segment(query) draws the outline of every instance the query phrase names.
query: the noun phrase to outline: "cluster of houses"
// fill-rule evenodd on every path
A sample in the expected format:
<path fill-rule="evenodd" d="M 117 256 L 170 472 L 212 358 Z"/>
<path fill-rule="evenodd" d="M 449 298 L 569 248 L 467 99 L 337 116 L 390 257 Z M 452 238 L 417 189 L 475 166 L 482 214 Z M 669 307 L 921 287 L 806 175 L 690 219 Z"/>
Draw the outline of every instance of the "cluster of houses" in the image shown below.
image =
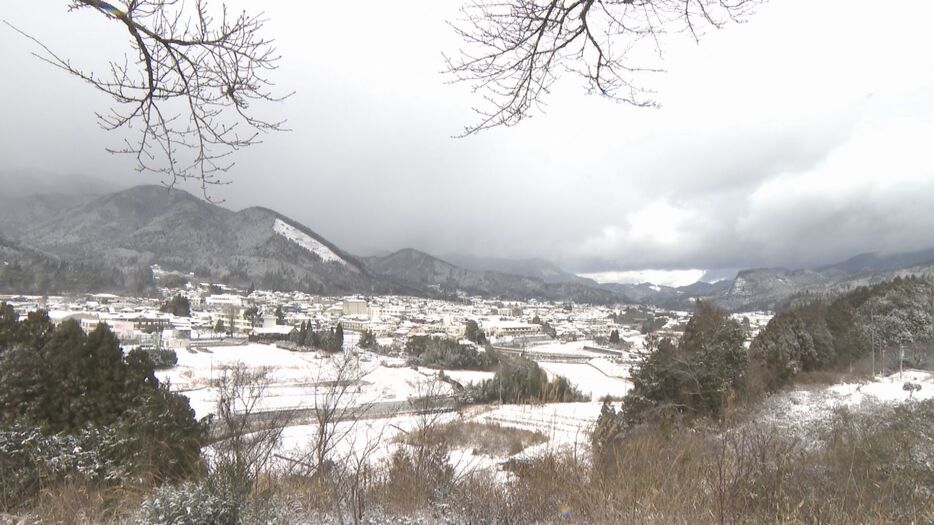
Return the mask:
<path fill-rule="evenodd" d="M 614 332 L 619 333 L 621 344 L 639 347 L 645 339 L 641 324 L 645 316 L 661 313 L 647 308 L 591 306 L 537 301 L 508 301 L 474 298 L 461 302 L 450 302 L 406 296 L 344 297 L 315 296 L 299 292 L 243 291 L 212 283 L 189 284 L 183 288 L 163 289 L 159 299 L 96 294 L 71 297 L 46 297 L 0 296 L 0 300 L 11 304 L 22 314 L 42 307 L 55 322 L 75 318 L 87 331 L 105 322 L 126 346 L 158 345 L 168 348 L 186 348 L 222 340 L 228 344 L 233 340 L 274 341 L 288 339 L 292 331 L 303 325 L 318 330 L 343 327 L 345 348 L 353 347 L 363 332 L 372 332 L 378 345 L 385 349 L 401 349 L 409 337 L 420 335 L 463 338 L 468 321 L 476 322 L 490 343 L 503 346 L 532 345 L 544 342 L 606 339 Z M 667 321 L 658 328 L 663 334 L 677 336 L 690 315 L 683 312 L 663 312 Z M 166 302 L 180 294 L 191 305 L 187 316 L 164 312 Z"/>

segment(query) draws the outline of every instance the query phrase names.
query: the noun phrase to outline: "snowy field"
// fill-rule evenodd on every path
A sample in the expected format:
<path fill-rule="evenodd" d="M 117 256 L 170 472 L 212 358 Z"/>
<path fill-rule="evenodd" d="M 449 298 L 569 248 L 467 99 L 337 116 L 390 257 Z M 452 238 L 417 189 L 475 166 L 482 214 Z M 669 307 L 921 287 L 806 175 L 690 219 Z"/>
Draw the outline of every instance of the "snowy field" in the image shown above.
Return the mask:
<path fill-rule="evenodd" d="M 601 357 L 605 354 L 588 350 L 584 347 L 594 347 L 598 346 L 593 341 L 587 340 L 582 341 L 566 342 L 557 341 L 549 343 L 532 345 L 525 348 L 526 353 L 535 359 L 551 357 L 556 358 L 592 358 Z"/>
<path fill-rule="evenodd" d="M 606 396 L 621 398 L 632 388 L 632 384 L 628 379 L 628 368 L 604 359 L 594 359 L 586 363 L 566 363 L 542 361 L 538 361 L 539 366 L 543 369 L 552 377 L 559 375 L 566 378 L 583 393 L 590 397 L 591 401 L 597 401 Z"/>
<path fill-rule="evenodd" d="M 485 380 L 493 379 L 495 372 L 468 370 L 445 370 L 444 373 L 449 377 L 458 382 L 462 385 L 466 386 L 470 384 L 478 384 Z"/>
<path fill-rule="evenodd" d="M 220 378 L 226 369 L 242 364 L 253 371 L 267 370 L 269 379 L 267 391 L 259 406 L 260 410 L 275 410 L 312 408 L 329 390 L 328 382 L 335 380 L 343 363 L 343 354 L 330 355 L 314 352 L 295 352 L 264 344 L 248 344 L 239 346 L 222 346 L 200 350 L 177 351 L 178 364 L 171 369 L 156 372 L 160 380 L 170 382 L 173 389 L 189 397 L 192 407 L 200 418 L 215 412 L 218 394 L 212 383 Z M 405 366 L 403 360 L 387 358 L 362 351 L 344 370 L 343 377 L 358 380 L 344 400 L 359 404 L 381 402 L 401 402 L 428 394 L 445 395 L 452 393 L 450 385 L 437 381 L 435 371 L 423 368 L 418 370 Z"/>
<path fill-rule="evenodd" d="M 344 436 L 334 451 L 334 456 L 350 461 L 365 455 L 369 461 L 384 461 L 400 446 L 406 434 L 426 423 L 428 419 L 437 424 L 458 420 L 492 424 L 542 433 L 548 441 L 524 450 L 518 458 L 556 450 L 582 450 L 588 446 L 590 432 L 600 410 L 599 402 L 541 405 L 471 406 L 462 411 L 428 415 L 405 414 L 408 399 L 429 393 L 444 395 L 451 393 L 450 386 L 437 380 L 437 371 L 423 368 L 415 369 L 405 366 L 403 361 L 363 352 L 352 362 L 361 379 L 358 386 L 350 390 L 348 406 L 378 404 L 388 408 L 371 418 L 337 423 L 337 434 Z M 157 372 L 160 380 L 170 382 L 173 389 L 187 396 L 199 417 L 215 413 L 219 393 L 212 385 L 228 368 L 241 364 L 254 371 L 267 370 L 270 383 L 258 409 L 263 411 L 313 408 L 317 396 L 336 375 L 341 355 L 295 352 L 264 344 L 248 344 L 178 352 L 178 364 L 174 368 Z M 576 383 L 589 385 L 595 397 L 606 394 L 621 395 L 628 389 L 627 369 L 604 358 L 594 358 L 594 364 L 542 363 L 544 370 L 568 376 Z M 282 468 L 299 467 L 307 460 L 317 428 L 306 419 L 284 429 L 276 463 Z M 510 458 L 486 456 L 469 449 L 451 450 L 450 460 L 459 474 L 485 470 L 499 472 L 499 465 Z M 471 371 L 445 371 L 446 375 L 463 384 L 476 383 L 493 377 L 493 372 Z"/>
<path fill-rule="evenodd" d="M 338 423 L 338 434 L 345 435 L 334 454 L 348 461 L 365 454 L 372 461 L 385 460 L 401 444 L 405 434 L 424 424 L 429 416 L 436 423 L 458 421 L 484 423 L 541 433 L 548 441 L 527 448 L 512 458 L 523 458 L 554 451 L 588 452 L 591 432 L 600 412 L 599 398 L 608 394 L 619 398 L 630 389 L 629 366 L 604 357 L 574 363 L 539 361 L 540 366 L 551 375 L 558 374 L 566 377 L 592 397 L 592 402 L 538 405 L 469 406 L 461 411 L 422 416 L 406 411 L 408 399 L 428 394 L 445 395 L 451 393 L 450 386 L 437 380 L 437 371 L 402 366 L 402 361 L 362 352 L 352 363 L 360 379 L 351 390 L 346 405 L 381 404 L 387 409 L 360 421 Z M 178 351 L 178 366 L 158 373 L 160 380 L 171 382 L 172 388 L 188 396 L 199 417 L 214 413 L 218 392 L 211 385 L 226 369 L 240 362 L 254 371 L 268 367 L 271 382 L 266 396 L 259 405 L 261 410 L 313 408 L 322 388 L 336 376 L 341 355 L 294 352 L 263 344 L 250 344 L 240 346 L 216 347 L 206 351 Z M 908 370 L 872 380 L 831 385 L 801 386 L 779 393 L 765 400 L 752 416 L 752 422 L 769 425 L 779 431 L 812 440 L 839 407 L 870 410 L 873 406 L 934 398 L 934 373 Z M 285 429 L 278 455 L 283 468 L 299 464 L 307 454 L 317 428 L 306 419 Z M 482 470 L 499 471 L 499 464 L 511 458 L 484 456 L 468 449 L 456 449 L 450 452 L 452 463 L 460 473 Z M 474 371 L 444 371 L 447 375 L 463 384 L 475 383 L 492 377 L 493 373 Z M 919 388 L 911 392 L 903 388 L 907 382 Z"/>
<path fill-rule="evenodd" d="M 399 447 L 406 434 L 430 421 L 435 424 L 444 424 L 455 420 L 488 424 L 540 433 L 546 438 L 545 442 L 532 446 L 513 456 L 488 456 L 463 447 L 450 450 L 449 458 L 458 475 L 480 471 L 499 472 L 501 463 L 508 460 L 532 457 L 548 452 L 570 452 L 582 454 L 589 450 L 590 434 L 600 412 L 601 403 L 567 403 L 563 404 L 530 405 L 472 406 L 459 413 L 453 412 L 429 416 L 400 415 L 389 418 L 371 419 L 337 424 L 337 434 L 346 436 L 335 449 L 335 456 L 352 461 L 365 455 L 370 462 L 384 461 Z M 287 428 L 283 434 L 283 442 L 278 452 L 281 466 L 285 468 L 308 458 L 317 429 L 316 425 L 299 425 Z"/>
<path fill-rule="evenodd" d="M 568 403 L 537 405 L 506 405 L 491 407 L 477 407 L 471 412 L 465 414 L 469 420 L 542 433 L 548 440 L 543 443 L 526 449 L 516 457 L 529 457 L 548 451 L 556 452 L 579 451 L 589 448 L 590 434 L 599 416 L 602 404 L 598 402 L 586 402 L 584 403 Z"/>

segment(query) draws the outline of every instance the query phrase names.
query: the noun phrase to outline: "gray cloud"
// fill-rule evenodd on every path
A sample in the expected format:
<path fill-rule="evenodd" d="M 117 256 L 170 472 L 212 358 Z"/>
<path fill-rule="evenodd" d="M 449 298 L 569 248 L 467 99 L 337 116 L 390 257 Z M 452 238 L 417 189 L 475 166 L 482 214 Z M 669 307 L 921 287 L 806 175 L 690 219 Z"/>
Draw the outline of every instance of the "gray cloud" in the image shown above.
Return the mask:
<path fill-rule="evenodd" d="M 230 184 L 215 191 L 231 207 L 267 205 L 301 221 L 348 250 L 363 254 L 412 246 L 435 253 L 470 252 L 481 255 L 549 258 L 579 272 L 825 264 L 863 251 L 919 249 L 934 246 L 934 167 L 929 151 L 934 135 L 934 66 L 927 55 L 934 38 L 924 25 L 934 14 L 930 1 L 911 0 L 881 11 L 867 0 L 814 2 L 793 0 L 765 5 L 751 22 L 709 35 L 699 46 L 684 38 L 670 41 L 665 58 L 667 73 L 649 79 L 663 107 L 656 110 L 635 109 L 583 94 L 573 78 L 558 84 L 543 113 L 519 126 L 464 139 L 451 139 L 470 118 L 471 96 L 464 87 L 443 84 L 441 53 L 459 46 L 443 20 L 456 16 L 457 2 L 430 2 L 414 6 L 372 1 L 354 5 L 278 1 L 263 2 L 283 58 L 276 81 L 296 96 L 263 112 L 288 118 L 292 132 L 270 136 L 265 143 L 240 153 Z M 29 42 L 1 27 L 0 152 L 4 168 L 29 167 L 144 184 L 157 179 L 131 173 L 133 162 L 103 152 L 119 138 L 96 129 L 92 111 L 105 109 L 108 102 L 85 86 L 29 56 Z M 122 56 L 126 34 L 92 13 L 66 13 L 63 5 L 26 3 L 7 6 L 3 17 L 87 65 Z"/>

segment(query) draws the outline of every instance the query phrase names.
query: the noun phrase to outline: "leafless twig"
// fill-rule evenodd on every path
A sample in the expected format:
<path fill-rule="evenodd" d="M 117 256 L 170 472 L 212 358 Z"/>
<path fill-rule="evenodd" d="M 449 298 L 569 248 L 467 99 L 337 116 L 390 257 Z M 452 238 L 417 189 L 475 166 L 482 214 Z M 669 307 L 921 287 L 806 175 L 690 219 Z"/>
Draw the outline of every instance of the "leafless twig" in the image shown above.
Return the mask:
<path fill-rule="evenodd" d="M 637 82 L 640 75 L 660 71 L 655 67 L 635 64 L 645 57 L 638 54 L 653 50 L 659 57 L 662 52 L 662 35 L 674 32 L 687 32 L 698 40 L 707 27 L 719 28 L 730 21 L 742 21 L 761 0 L 474 0 L 461 10 L 463 18 L 451 25 L 467 46 L 457 58 L 446 57 L 448 73 L 458 81 L 468 82 L 484 99 L 486 105 L 474 108 L 480 121 L 466 127 L 462 136 L 498 126 L 513 126 L 528 116 L 533 106 L 540 105 L 561 70 L 577 74 L 584 78 L 590 92 L 637 106 L 653 106 L 652 93 Z"/>
<path fill-rule="evenodd" d="M 279 101 L 286 97 L 273 94 L 269 73 L 277 68 L 278 56 L 271 40 L 260 35 L 265 22 L 263 15 L 231 14 L 222 3 L 219 9 L 211 9 L 205 0 L 125 0 L 112 3 L 100 0 L 71 0 L 69 10 L 92 9 L 124 27 L 128 32 L 133 53 L 120 61 L 111 61 L 107 71 L 97 72 L 79 67 L 34 37 L 6 22 L 8 26 L 32 40 L 42 50 L 33 54 L 46 62 L 78 77 L 113 99 L 116 105 L 107 112 L 97 113 L 100 125 L 106 130 L 131 129 L 136 133 L 110 152 L 134 155 L 138 170 L 159 173 L 169 188 L 184 180 L 199 181 L 204 196 L 210 199 L 208 187 L 229 182 L 221 176 L 234 165 L 229 156 L 235 151 L 257 143 L 265 132 L 283 130 L 284 121 L 267 121 L 254 116 L 252 104 L 257 101 Z"/>

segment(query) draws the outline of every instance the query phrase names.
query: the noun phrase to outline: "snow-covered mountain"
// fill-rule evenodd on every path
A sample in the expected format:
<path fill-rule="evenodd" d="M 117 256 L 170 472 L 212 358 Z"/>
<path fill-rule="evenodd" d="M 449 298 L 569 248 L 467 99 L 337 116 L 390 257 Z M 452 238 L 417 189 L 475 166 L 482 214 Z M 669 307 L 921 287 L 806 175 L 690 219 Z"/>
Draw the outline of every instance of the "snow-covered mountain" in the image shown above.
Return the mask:
<path fill-rule="evenodd" d="M 315 293 L 376 292 L 386 293 L 396 289 L 370 275 L 357 260 L 298 222 L 265 208 L 254 207 L 235 212 L 205 201 L 181 190 L 169 190 L 159 186 L 140 186 L 88 200 L 78 198 L 73 206 L 66 206 L 55 216 L 8 232 L 16 241 L 68 260 L 99 264 L 114 268 L 136 267 L 156 263 L 165 267 L 195 272 L 198 276 L 223 280 L 232 284 L 303 290 Z"/>
<path fill-rule="evenodd" d="M 153 263 L 236 285 L 329 294 L 352 293 L 403 293 L 429 295 L 458 291 L 493 297 L 603 303 L 639 302 L 670 308 L 690 308 L 697 298 L 710 300 L 731 310 L 774 309 L 800 296 L 832 295 L 898 276 L 934 273 L 934 250 L 889 255 L 863 254 L 836 264 L 810 269 L 791 270 L 770 268 L 739 271 L 733 279 L 674 288 L 650 284 L 596 284 L 540 259 L 512 260 L 456 256 L 467 268 L 414 250 L 403 250 L 381 257 L 355 258 L 305 226 L 268 208 L 254 207 L 234 211 L 209 203 L 188 193 L 159 186 L 141 186 L 102 195 L 67 193 L 0 195 L 0 237 L 6 237 L 5 258 L 20 262 L 18 268 L 40 267 L 54 276 L 42 283 L 37 272 L 30 277 L 30 289 L 40 289 L 64 281 L 72 290 L 102 282 L 100 276 L 114 275 L 103 280 L 114 286 L 135 286 L 143 270 Z"/>

